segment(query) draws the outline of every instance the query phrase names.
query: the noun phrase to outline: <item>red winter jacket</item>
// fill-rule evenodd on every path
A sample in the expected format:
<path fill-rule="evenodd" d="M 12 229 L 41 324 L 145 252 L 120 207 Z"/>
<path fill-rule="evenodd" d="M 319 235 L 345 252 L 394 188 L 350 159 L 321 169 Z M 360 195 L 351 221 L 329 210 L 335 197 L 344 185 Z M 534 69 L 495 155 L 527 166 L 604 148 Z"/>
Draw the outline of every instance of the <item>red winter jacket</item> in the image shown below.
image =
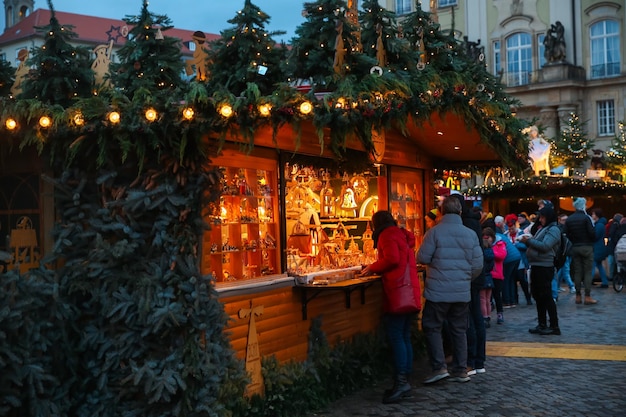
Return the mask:
<path fill-rule="evenodd" d="M 412 283 L 416 300 L 421 310 L 421 289 L 416 266 L 414 250 L 415 244 L 415 239 L 414 235 L 406 230 L 396 226 L 391 226 L 386 228 L 381 232 L 377 243 L 378 259 L 369 266 L 370 271 L 383 276 L 383 287 L 387 284 L 402 277 L 409 262 Z M 388 299 L 385 297 L 383 308 L 385 312 L 389 311 Z"/>

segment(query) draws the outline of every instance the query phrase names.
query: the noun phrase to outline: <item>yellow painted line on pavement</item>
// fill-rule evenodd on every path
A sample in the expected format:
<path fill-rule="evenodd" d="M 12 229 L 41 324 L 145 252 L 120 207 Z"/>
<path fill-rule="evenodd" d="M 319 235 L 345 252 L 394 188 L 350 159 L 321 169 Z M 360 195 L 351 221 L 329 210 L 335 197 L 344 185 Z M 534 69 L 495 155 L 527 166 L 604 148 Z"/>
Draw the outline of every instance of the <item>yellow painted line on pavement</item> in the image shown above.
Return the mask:
<path fill-rule="evenodd" d="M 616 345 L 598 345 L 576 344 L 536 343 L 510 342 L 488 342 L 486 348 L 488 356 L 547 358 L 583 360 L 622 361 L 626 361 L 626 346 Z"/>

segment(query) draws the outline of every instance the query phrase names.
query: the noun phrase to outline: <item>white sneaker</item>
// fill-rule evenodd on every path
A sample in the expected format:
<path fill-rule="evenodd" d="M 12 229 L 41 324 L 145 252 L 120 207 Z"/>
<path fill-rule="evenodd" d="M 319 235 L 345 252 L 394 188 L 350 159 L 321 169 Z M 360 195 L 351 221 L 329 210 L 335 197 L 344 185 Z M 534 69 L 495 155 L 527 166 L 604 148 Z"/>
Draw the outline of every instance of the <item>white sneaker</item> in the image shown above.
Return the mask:
<path fill-rule="evenodd" d="M 475 369 L 475 373 L 477 374 L 481 374 L 486 373 L 486 372 L 485 368 L 477 368 L 479 369 Z"/>
<path fill-rule="evenodd" d="M 472 376 L 477 374 L 477 370 L 473 368 L 469 367 L 467 369 L 467 374 L 468 376 Z"/>
<path fill-rule="evenodd" d="M 575 287 L 571 287 L 573 288 L 570 288 L 570 294 L 575 294 L 576 292 L 576 291 Z"/>

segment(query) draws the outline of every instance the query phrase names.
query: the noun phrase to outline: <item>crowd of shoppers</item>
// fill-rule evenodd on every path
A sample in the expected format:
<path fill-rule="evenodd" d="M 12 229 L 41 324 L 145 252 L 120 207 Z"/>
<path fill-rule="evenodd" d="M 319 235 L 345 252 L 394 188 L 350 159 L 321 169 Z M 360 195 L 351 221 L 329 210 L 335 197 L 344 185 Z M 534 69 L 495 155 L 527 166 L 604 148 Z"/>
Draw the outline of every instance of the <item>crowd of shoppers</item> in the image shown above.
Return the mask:
<path fill-rule="evenodd" d="M 495 310 L 496 324 L 504 325 L 504 309 L 519 306 L 521 294 L 526 306 L 536 305 L 537 325 L 529 329 L 530 333 L 540 335 L 561 335 L 557 307 L 559 291 L 568 291 L 575 295 L 575 304 L 592 305 L 598 303 L 591 295 L 593 274 L 597 271 L 601 280 L 599 288 L 607 288 L 611 277 L 615 274 L 615 263 L 612 254 L 619 237 L 626 235 L 626 218 L 617 213 L 608 222 L 600 208 L 587 209 L 587 199 L 580 197 L 573 200 L 574 213 L 558 215 L 553 203 L 548 200 L 538 200 L 538 210 L 534 213 L 495 215 L 467 203 L 462 195 L 454 193 L 439 200 L 439 207 L 428 213 L 428 228 L 416 256 L 416 262 L 425 266 L 422 321 L 431 373 L 423 380 L 423 384 L 432 384 L 444 379 L 466 383 L 472 376 L 486 372 L 486 333 Z M 383 403 L 396 402 L 405 397 L 411 389 L 407 379 L 411 372 L 412 352 L 409 327 L 416 317 L 413 313 L 404 316 L 386 315 L 384 320 L 392 349 L 395 374 L 393 387 L 385 392 Z M 374 232 L 379 248 L 379 260 L 365 269 L 366 273 L 388 273 L 391 269 L 404 269 L 404 263 L 393 261 L 388 269 L 382 267 L 395 252 L 410 250 L 415 242 L 399 229 L 388 212 L 379 212 L 374 217 Z M 555 260 L 561 245 L 561 234 L 569 237 L 573 247 L 563 266 L 556 270 Z M 608 268 L 603 268 L 608 257 Z"/>

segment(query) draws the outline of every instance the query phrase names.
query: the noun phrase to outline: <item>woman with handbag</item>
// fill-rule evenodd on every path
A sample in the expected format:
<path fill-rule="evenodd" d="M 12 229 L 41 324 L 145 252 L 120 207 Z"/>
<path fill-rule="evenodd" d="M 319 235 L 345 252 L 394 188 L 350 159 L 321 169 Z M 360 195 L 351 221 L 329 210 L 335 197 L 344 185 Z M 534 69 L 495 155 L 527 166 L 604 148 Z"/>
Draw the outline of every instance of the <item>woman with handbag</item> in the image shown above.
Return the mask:
<path fill-rule="evenodd" d="M 421 307 L 421 292 L 414 255 L 415 239 L 413 234 L 399 227 L 390 212 L 385 210 L 376 212 L 372 217 L 373 235 L 374 246 L 377 250 L 377 261 L 364 268 L 361 275 L 381 274 L 384 292 L 384 313 L 383 320 L 392 351 L 394 370 L 394 383 L 392 388 L 386 391 L 382 402 L 386 404 L 396 402 L 408 395 L 411 389 L 408 378 L 412 371 L 413 357 L 413 351 L 411 341 L 411 327 Z"/>

